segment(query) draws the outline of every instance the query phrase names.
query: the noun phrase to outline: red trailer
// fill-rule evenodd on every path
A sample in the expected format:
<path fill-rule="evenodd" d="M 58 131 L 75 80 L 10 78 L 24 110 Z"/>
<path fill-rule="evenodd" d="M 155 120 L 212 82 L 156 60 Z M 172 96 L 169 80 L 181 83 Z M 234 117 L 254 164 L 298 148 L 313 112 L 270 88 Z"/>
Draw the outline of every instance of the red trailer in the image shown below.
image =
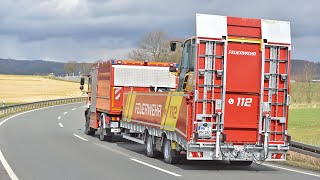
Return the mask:
<path fill-rule="evenodd" d="M 185 152 L 188 159 L 210 160 L 219 159 L 217 160 L 227 159 L 234 163 L 249 164 L 255 160 L 285 160 L 289 137 L 287 133 L 289 96 L 289 71 L 291 42 L 289 22 L 197 14 L 196 36 L 188 39 L 183 43 L 183 53 L 177 93 L 147 93 L 130 92 L 125 98 L 123 120 L 120 125 L 125 128 L 136 129 L 145 134 L 148 149 L 157 149 L 157 141 L 161 145 L 158 149 L 163 151 L 166 162 L 176 162 L 179 157 L 179 152 Z M 152 107 L 162 107 L 161 114 L 150 114 L 145 112 L 153 111 Z M 171 152 L 170 147 L 176 147 Z M 150 135 L 152 142 L 148 141 Z M 148 154 L 154 154 L 150 150 Z"/>
<path fill-rule="evenodd" d="M 123 133 L 123 137 L 139 143 L 146 144 L 147 156 L 155 157 L 157 151 L 162 151 L 166 162 L 175 164 L 184 154 L 188 160 L 228 160 L 232 163 L 242 165 L 249 165 L 254 161 L 280 161 L 286 159 L 286 153 L 289 148 L 290 137 L 287 132 L 289 97 L 291 39 L 289 22 L 283 21 L 231 17 L 201 14 L 196 14 L 196 36 L 190 38 L 183 42 L 182 64 L 179 68 L 178 86 L 175 92 L 142 92 L 132 89 L 123 93 L 123 101 L 121 109 L 122 117 L 120 121 L 120 127 Z M 175 49 L 177 42 L 171 43 L 171 50 Z"/>

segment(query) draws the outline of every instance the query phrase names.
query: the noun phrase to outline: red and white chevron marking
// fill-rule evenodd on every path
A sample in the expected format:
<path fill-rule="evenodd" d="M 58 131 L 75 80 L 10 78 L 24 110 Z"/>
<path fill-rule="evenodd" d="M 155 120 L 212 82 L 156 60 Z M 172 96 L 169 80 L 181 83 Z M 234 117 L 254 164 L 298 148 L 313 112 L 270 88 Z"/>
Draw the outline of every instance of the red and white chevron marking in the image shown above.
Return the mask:
<path fill-rule="evenodd" d="M 121 91 L 122 87 L 114 87 L 114 90 L 115 100 L 119 100 L 121 95 Z"/>

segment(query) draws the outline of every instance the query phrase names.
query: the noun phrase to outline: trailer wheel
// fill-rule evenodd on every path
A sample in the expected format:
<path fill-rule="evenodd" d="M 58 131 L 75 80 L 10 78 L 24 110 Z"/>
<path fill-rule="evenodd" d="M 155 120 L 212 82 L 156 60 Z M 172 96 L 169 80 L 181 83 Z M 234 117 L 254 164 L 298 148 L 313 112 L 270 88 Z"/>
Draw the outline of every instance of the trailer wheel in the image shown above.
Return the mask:
<path fill-rule="evenodd" d="M 112 141 L 112 135 L 111 133 L 107 133 L 106 129 L 104 127 L 103 129 L 103 124 L 102 120 L 100 120 L 100 124 L 99 128 L 100 132 L 99 133 L 99 139 L 102 141 Z"/>
<path fill-rule="evenodd" d="M 90 111 L 88 111 L 88 114 L 87 112 L 85 119 L 86 117 L 85 124 L 85 131 L 84 131 L 86 135 L 94 135 L 95 133 L 95 129 L 90 127 Z"/>
<path fill-rule="evenodd" d="M 169 164 L 176 164 L 180 162 L 181 158 L 178 154 L 176 150 L 173 150 L 171 145 L 171 141 L 167 139 L 164 140 L 163 150 L 163 154 L 165 162 Z"/>
<path fill-rule="evenodd" d="M 231 165 L 242 166 L 250 166 L 252 163 L 252 161 L 231 161 L 230 159 L 230 163 Z"/>
<path fill-rule="evenodd" d="M 156 157 L 157 153 L 156 149 L 155 148 L 155 144 L 153 143 L 153 139 L 152 135 L 147 134 L 149 135 L 147 135 L 146 144 L 146 150 L 147 156 L 152 158 Z"/>

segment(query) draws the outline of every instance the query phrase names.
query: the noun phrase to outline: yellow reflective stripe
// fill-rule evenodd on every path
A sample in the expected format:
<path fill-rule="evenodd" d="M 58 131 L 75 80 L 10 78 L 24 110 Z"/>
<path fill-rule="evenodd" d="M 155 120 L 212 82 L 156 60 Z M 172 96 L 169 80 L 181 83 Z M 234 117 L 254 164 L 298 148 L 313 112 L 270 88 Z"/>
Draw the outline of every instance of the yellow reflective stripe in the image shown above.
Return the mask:
<path fill-rule="evenodd" d="M 228 38 L 228 41 L 232 42 L 236 42 L 249 43 L 256 43 L 261 44 L 261 40 L 260 39 L 258 40 L 243 38 Z"/>
<path fill-rule="evenodd" d="M 129 93 L 127 96 L 126 104 L 125 105 L 125 109 L 124 116 L 122 117 L 128 118 L 128 111 L 131 98 L 131 94 L 133 93 Z"/>
<path fill-rule="evenodd" d="M 172 92 L 169 92 L 167 96 L 165 107 L 163 113 L 161 124 L 161 127 L 165 125 L 165 123 L 168 111 L 169 107 L 168 109 L 170 103 L 171 97 Z"/>
<path fill-rule="evenodd" d="M 121 110 L 123 108 L 112 108 L 112 110 Z"/>
<path fill-rule="evenodd" d="M 131 119 L 133 112 L 135 105 L 134 107 L 135 103 L 136 95 L 135 93 L 131 95 L 131 99 L 128 113 L 128 122 L 132 121 L 131 120 Z"/>
<path fill-rule="evenodd" d="M 176 127 L 176 125 L 179 115 L 182 102 L 183 96 L 180 95 L 184 93 L 182 92 L 173 92 L 171 96 L 172 96 L 171 99 L 169 107 L 167 112 L 166 119 L 164 126 L 164 128 L 165 130 L 174 131 Z"/>
<path fill-rule="evenodd" d="M 111 95 L 112 107 L 114 106 L 114 87 L 112 87 L 111 90 Z"/>

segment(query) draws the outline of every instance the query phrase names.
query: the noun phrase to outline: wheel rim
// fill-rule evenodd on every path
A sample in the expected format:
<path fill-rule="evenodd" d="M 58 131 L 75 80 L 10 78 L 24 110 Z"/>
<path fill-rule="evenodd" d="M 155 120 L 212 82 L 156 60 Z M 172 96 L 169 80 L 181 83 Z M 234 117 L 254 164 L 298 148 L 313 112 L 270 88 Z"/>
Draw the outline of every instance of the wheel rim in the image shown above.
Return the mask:
<path fill-rule="evenodd" d="M 90 131 L 89 130 L 90 127 L 88 118 L 86 118 L 86 119 L 85 127 L 86 131 Z"/>
<path fill-rule="evenodd" d="M 152 137 L 148 136 L 147 141 L 147 151 L 149 152 L 153 151 L 151 149 L 151 142 L 152 144 L 151 138 Z"/>
<path fill-rule="evenodd" d="M 89 131 L 90 129 L 89 121 L 87 120 L 86 126 L 86 130 Z"/>
<path fill-rule="evenodd" d="M 104 133 L 103 135 L 103 130 L 104 130 L 101 122 L 100 124 L 100 128 L 99 126 L 100 132 L 100 137 L 103 137 Z"/>
<path fill-rule="evenodd" d="M 164 149 L 164 154 L 165 158 L 167 158 L 168 160 L 169 156 L 169 147 L 170 149 L 169 144 L 167 140 L 166 141 Z"/>

